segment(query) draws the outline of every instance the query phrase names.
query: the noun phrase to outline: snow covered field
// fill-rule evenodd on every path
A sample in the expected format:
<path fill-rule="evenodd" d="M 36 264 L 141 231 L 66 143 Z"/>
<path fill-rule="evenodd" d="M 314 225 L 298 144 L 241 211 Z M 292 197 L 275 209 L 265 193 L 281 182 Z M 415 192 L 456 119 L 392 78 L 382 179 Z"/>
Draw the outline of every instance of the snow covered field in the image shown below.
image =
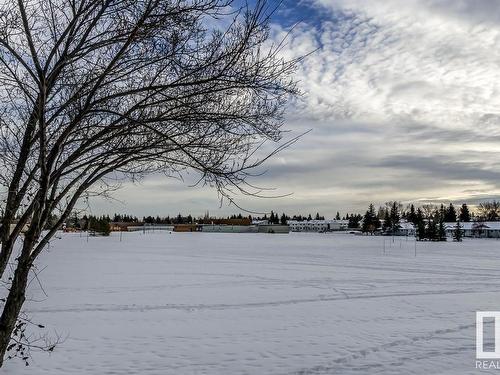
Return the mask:
<path fill-rule="evenodd" d="M 383 237 L 365 237 L 342 234 L 293 234 L 288 235 L 185 233 L 125 233 L 120 243 L 118 233 L 106 238 L 86 238 L 76 234 L 61 234 L 62 238 L 53 242 L 50 251 L 40 258 L 39 268 L 48 267 L 39 275 L 48 297 L 44 296 L 36 282 L 31 283 L 29 296 L 32 300 L 25 305 L 33 320 L 68 338 L 50 355 L 36 352 L 29 368 L 16 360 L 8 361 L 3 373 L 36 375 L 101 374 L 202 374 L 225 375 L 254 374 L 449 374 L 481 373 L 475 367 L 475 310 L 500 310 L 500 240 L 466 240 L 462 243 L 419 243 L 414 258 L 414 240 L 398 239 L 393 243 L 386 237 L 386 255 L 383 255 Z"/>

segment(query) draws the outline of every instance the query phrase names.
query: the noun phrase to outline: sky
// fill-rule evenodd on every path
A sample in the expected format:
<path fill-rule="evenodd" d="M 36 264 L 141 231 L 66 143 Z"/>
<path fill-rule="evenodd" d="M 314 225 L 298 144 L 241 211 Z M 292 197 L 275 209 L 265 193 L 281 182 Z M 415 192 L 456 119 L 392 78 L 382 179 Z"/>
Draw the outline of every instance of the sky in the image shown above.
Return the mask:
<path fill-rule="evenodd" d="M 387 201 L 396 200 L 406 203 L 448 202 L 476 204 L 481 201 L 500 197 L 500 2 L 495 0 L 376 0 L 285 0 L 272 20 L 272 38 L 279 41 L 290 31 L 283 53 L 287 58 L 311 53 L 300 66 L 295 76 L 303 95 L 288 108 L 285 121 L 286 139 L 310 130 L 299 141 L 266 164 L 266 173 L 253 182 L 270 189 L 266 194 L 286 197 L 270 199 L 235 197 L 237 204 L 252 212 L 320 213 L 331 218 L 337 212 L 362 212 L 370 202 L 380 205 Z M 126 212 L 141 215 L 174 215 L 179 212 L 201 215 L 207 211 L 216 216 L 240 212 L 239 208 L 220 201 L 216 191 L 207 187 L 189 187 L 190 174 L 182 181 L 153 175 L 138 183 L 125 183 L 110 201 L 92 201 L 90 209 L 96 213 Z"/>

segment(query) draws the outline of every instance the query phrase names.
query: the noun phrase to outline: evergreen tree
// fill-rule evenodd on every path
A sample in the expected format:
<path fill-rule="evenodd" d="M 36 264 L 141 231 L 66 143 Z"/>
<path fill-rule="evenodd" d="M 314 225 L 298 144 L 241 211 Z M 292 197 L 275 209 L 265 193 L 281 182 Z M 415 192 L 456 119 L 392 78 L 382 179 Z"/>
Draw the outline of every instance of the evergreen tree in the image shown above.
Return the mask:
<path fill-rule="evenodd" d="M 384 220 L 386 215 L 386 211 L 385 207 L 380 206 L 377 213 L 377 217 L 382 220 Z"/>
<path fill-rule="evenodd" d="M 288 220 L 287 221 L 287 217 L 284 212 L 281 217 L 281 221 L 280 219 L 282 225 L 286 225 Z"/>
<path fill-rule="evenodd" d="M 451 202 L 446 211 L 444 221 L 447 222 L 456 222 L 457 220 L 456 210 L 455 209 L 452 203 Z"/>
<path fill-rule="evenodd" d="M 446 209 L 443 203 L 442 205 L 441 203 L 440 208 L 438 214 L 439 217 L 436 219 L 439 221 L 443 221 L 445 219 L 447 210 Z"/>
<path fill-rule="evenodd" d="M 270 222 L 273 224 L 278 224 L 280 223 L 280 219 L 278 214 L 277 213 L 275 214 L 272 210 L 271 213 Z"/>
<path fill-rule="evenodd" d="M 84 215 L 82 219 L 83 224 L 82 226 L 82 230 L 89 230 L 89 221 L 90 223 L 89 217 L 86 216 L 88 215 Z"/>
<path fill-rule="evenodd" d="M 340 214 L 341 213 L 337 212 L 335 218 L 335 220 L 340 220 Z"/>
<path fill-rule="evenodd" d="M 388 210 L 384 210 L 384 215 L 383 220 L 384 218 L 383 227 L 383 231 L 386 232 L 390 231 L 392 227 L 391 217 L 389 212 Z"/>
<path fill-rule="evenodd" d="M 362 223 L 361 230 L 363 233 L 367 233 L 370 232 L 371 219 L 369 210 L 368 210 L 363 217 L 363 221 Z"/>
<path fill-rule="evenodd" d="M 390 212 L 391 228 L 391 232 L 393 233 L 398 230 L 400 221 L 399 206 L 400 204 L 397 202 L 393 202 Z"/>
<path fill-rule="evenodd" d="M 360 222 L 362 218 L 362 216 L 360 215 L 350 214 L 352 215 L 347 215 L 346 218 L 348 218 L 349 222 L 348 223 L 348 228 L 353 229 L 358 229 L 359 227 Z"/>
<path fill-rule="evenodd" d="M 369 233 L 373 234 L 374 231 L 380 226 L 380 222 L 376 215 L 375 209 L 373 204 L 370 204 L 370 205 L 363 218 L 362 231 L 364 233 Z"/>
<path fill-rule="evenodd" d="M 105 236 L 109 236 L 110 232 L 110 225 L 105 216 L 98 218 L 91 216 L 89 220 L 89 230 L 101 235 Z"/>
<path fill-rule="evenodd" d="M 460 211 L 459 220 L 462 222 L 470 222 L 471 220 L 471 215 L 468 207 L 466 203 L 464 203 L 461 207 Z"/>
<path fill-rule="evenodd" d="M 429 219 L 427 224 L 425 238 L 426 238 L 432 241 L 436 241 L 439 237 L 438 228 L 436 221 L 436 217 L 433 217 Z M 436 216 L 440 215 L 437 211 Z"/>
<path fill-rule="evenodd" d="M 421 223 L 425 223 L 425 219 L 423 211 L 419 208 L 416 211 L 415 218 L 415 222 L 416 224 Z"/>
<path fill-rule="evenodd" d="M 415 210 L 415 208 L 413 204 L 412 205 L 411 203 L 410 210 L 407 216 L 407 220 L 412 223 L 416 226 L 417 224 L 417 214 Z"/>
<path fill-rule="evenodd" d="M 458 220 L 454 229 L 453 236 L 454 241 L 459 242 L 461 242 L 463 237 L 462 228 L 459 221 Z"/>
<path fill-rule="evenodd" d="M 441 241 L 447 241 L 446 233 L 444 225 L 444 223 L 441 219 L 439 222 L 438 229 L 438 240 Z"/>
<path fill-rule="evenodd" d="M 77 229 L 80 228 L 78 213 L 76 212 L 74 212 L 74 213 L 70 219 L 69 220 L 69 225 L 72 227 Z"/>
<path fill-rule="evenodd" d="M 421 241 L 422 240 L 426 239 L 427 232 L 425 222 L 424 215 L 421 209 L 419 208 L 418 207 L 416 214 L 415 222 L 416 229 L 416 233 L 417 239 Z"/>
<path fill-rule="evenodd" d="M 99 233 L 104 236 L 109 236 L 111 231 L 109 217 L 106 217 L 105 219 L 100 222 L 99 227 L 100 225 L 100 229 Z"/>
<path fill-rule="evenodd" d="M 374 212 L 375 216 L 374 217 L 373 226 L 374 224 L 374 230 L 377 230 L 381 228 L 381 222 L 377 215 L 375 214 L 375 210 Z"/>

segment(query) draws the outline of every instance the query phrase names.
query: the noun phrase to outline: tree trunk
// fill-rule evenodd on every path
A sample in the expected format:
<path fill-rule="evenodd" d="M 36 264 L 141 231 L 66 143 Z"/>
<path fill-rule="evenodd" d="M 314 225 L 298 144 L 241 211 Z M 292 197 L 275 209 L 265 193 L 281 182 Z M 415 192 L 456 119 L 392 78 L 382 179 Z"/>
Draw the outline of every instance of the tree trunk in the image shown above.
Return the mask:
<path fill-rule="evenodd" d="M 0 278 L 2 277 L 7 264 L 10 257 L 13 245 L 9 240 L 10 234 L 10 226 L 12 222 L 12 215 L 7 209 L 1 220 L 0 227 L 0 240 L 1 244 L 0 257 Z"/>
<path fill-rule="evenodd" d="M 23 304 L 25 300 L 25 293 L 28 281 L 29 273 L 31 266 L 28 260 L 29 256 L 22 256 L 23 259 L 19 260 L 12 282 L 7 299 L 3 308 L 2 314 L 0 318 L 0 367 L 2 367 L 5 355 L 14 329 Z M 33 247 L 34 242 L 24 244 L 23 254 L 30 254 L 26 250 Z"/>
<path fill-rule="evenodd" d="M 10 238 L 3 242 L 1 243 L 0 260 L 0 278 L 2 278 L 11 255 L 14 245 L 14 241 Z"/>

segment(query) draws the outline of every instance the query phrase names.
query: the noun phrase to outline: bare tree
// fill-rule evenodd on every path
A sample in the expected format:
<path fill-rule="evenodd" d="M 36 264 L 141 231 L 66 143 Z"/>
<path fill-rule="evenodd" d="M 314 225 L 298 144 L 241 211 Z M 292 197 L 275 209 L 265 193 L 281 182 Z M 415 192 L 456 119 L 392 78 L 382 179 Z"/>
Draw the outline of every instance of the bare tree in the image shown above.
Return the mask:
<path fill-rule="evenodd" d="M 437 205 L 433 204 L 423 204 L 421 208 L 424 215 L 424 218 L 429 219 L 433 218 L 435 214 L 435 212 L 439 209 Z"/>
<path fill-rule="evenodd" d="M 230 0 L 16 0 L 0 7 L 0 185 L 2 189 L 0 241 L 0 273 L 5 280 L 7 262 L 12 262 L 13 272 L 0 319 L 0 367 L 25 299 L 25 291 L 34 262 L 80 200 L 85 198 L 91 189 L 103 192 L 117 179 L 132 178 L 159 171 L 171 176 L 188 168 L 200 171 L 200 181 L 214 187 L 224 196 L 230 197 L 233 188 L 251 194 L 246 181 L 251 169 L 259 165 L 270 155 L 256 159 L 256 150 L 267 140 L 278 142 L 282 136 L 283 107 L 290 96 L 298 93 L 291 76 L 298 60 L 286 61 L 278 55 L 283 44 L 270 41 L 269 18 L 274 10 L 263 0 L 259 0 L 253 8 L 234 9 Z M 43 231 L 54 212 L 59 219 Z M 27 228 L 22 243 L 16 242 L 23 228 Z"/>
<path fill-rule="evenodd" d="M 479 218 L 482 220 L 487 221 L 494 221 L 499 219 L 500 217 L 500 201 L 492 200 L 494 201 L 482 202 L 480 203 L 478 207 Z"/>

